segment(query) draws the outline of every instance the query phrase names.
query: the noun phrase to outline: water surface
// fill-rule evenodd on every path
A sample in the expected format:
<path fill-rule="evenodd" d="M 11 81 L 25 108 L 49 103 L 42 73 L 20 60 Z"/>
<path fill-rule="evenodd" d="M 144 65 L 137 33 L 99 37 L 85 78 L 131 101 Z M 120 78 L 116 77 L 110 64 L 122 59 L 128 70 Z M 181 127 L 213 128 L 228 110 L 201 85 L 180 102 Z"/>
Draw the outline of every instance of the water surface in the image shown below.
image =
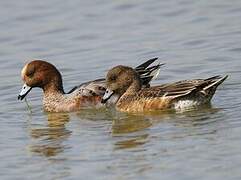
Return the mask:
<path fill-rule="evenodd" d="M 0 2 L 0 69 L 1 73 L 0 94 L 0 123 L 1 127 L 0 134 L 0 179 L 139 179 L 181 179 L 185 180 L 192 179 L 241 179 L 240 169 L 241 163 L 241 123 L 240 119 L 241 97 L 240 85 L 241 69 L 241 2 L 237 0 L 201 1 L 182 0 L 178 1 L 161 1 L 157 0 L 143 1 L 132 0 L 128 1 L 73 1 L 55 0 L 49 1 L 12 0 Z M 27 108 L 26 103 L 17 101 L 17 96 L 21 87 L 20 71 L 24 64 L 31 59 L 45 59 L 54 64 L 59 68 L 62 74 L 66 91 L 85 81 L 103 77 L 108 69 L 114 65 L 121 64 L 135 66 L 147 59 L 154 57 L 159 57 L 161 63 L 167 63 L 162 69 L 160 76 L 152 84 L 157 84 L 192 78 L 205 78 L 215 75 L 231 75 L 218 90 L 210 106 L 182 113 L 167 113 L 158 112 L 151 114 L 128 115 L 105 109 L 97 110 L 84 110 L 73 113 L 47 113 L 43 111 L 41 104 L 42 93 L 40 89 L 35 89 L 28 95 L 28 101 L 31 107 L 31 111 Z"/>

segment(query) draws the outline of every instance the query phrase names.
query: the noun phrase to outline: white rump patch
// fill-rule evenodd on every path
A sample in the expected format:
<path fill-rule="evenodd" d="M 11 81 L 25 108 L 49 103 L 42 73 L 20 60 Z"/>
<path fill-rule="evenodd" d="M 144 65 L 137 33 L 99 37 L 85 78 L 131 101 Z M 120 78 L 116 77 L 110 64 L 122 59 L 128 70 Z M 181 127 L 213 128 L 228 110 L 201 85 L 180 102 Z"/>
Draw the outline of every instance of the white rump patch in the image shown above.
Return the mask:
<path fill-rule="evenodd" d="M 193 107 L 198 105 L 199 103 L 197 101 L 189 100 L 180 100 L 174 104 L 174 105 L 175 110 L 184 110 L 189 109 Z"/>

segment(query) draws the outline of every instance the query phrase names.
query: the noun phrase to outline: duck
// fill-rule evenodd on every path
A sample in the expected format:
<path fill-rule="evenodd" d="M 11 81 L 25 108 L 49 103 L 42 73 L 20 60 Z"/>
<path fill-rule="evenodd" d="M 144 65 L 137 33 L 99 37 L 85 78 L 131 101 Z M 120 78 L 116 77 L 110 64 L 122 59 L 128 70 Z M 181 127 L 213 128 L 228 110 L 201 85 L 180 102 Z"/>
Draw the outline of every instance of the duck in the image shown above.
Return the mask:
<path fill-rule="evenodd" d="M 62 76 L 58 69 L 52 64 L 46 61 L 42 60 L 32 60 L 24 66 L 21 72 L 21 77 L 24 83 L 18 97 L 19 100 L 23 100 L 32 89 L 37 87 L 43 89 L 43 109 L 48 112 L 70 112 L 79 110 L 83 108 L 89 108 L 93 107 L 98 108 L 104 106 L 101 102 L 102 97 L 105 93 L 106 87 L 105 79 L 103 78 L 98 79 L 86 82 L 72 88 L 69 92 L 65 93 L 63 86 Z M 136 72 L 139 73 L 143 86 L 143 87 L 148 88 L 152 79 L 156 78 L 159 73 L 160 68 L 163 64 L 158 63 L 157 65 L 149 66 L 159 58 L 152 58 L 141 64 L 135 68 Z M 118 99 L 118 94 L 113 94 L 113 95 L 106 104 L 115 104 Z"/>
<path fill-rule="evenodd" d="M 130 67 L 121 65 L 111 68 L 108 72 L 106 76 L 106 91 L 100 102 L 105 103 L 113 94 L 117 94 L 119 98 L 115 105 L 115 107 L 118 111 L 130 113 L 134 113 L 156 111 L 173 109 L 174 110 L 183 110 L 188 109 L 192 107 L 197 107 L 206 104 L 210 102 L 218 86 L 228 77 L 227 75 L 223 77 L 219 76 L 215 76 L 205 79 L 200 79 L 184 80 L 172 83 L 168 83 L 150 87 L 148 88 L 142 88 L 142 82 L 140 76 L 137 71 Z"/>

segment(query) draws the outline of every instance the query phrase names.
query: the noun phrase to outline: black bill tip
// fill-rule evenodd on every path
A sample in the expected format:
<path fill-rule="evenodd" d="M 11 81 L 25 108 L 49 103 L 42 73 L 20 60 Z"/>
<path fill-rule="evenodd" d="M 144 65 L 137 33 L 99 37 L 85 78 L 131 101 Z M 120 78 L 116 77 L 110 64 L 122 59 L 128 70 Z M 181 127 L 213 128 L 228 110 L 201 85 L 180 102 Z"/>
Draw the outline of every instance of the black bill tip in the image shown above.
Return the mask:
<path fill-rule="evenodd" d="M 18 100 L 23 100 L 25 96 L 18 95 Z"/>
<path fill-rule="evenodd" d="M 103 104 L 105 104 L 106 103 L 108 99 L 103 99 L 102 97 L 101 102 Z"/>

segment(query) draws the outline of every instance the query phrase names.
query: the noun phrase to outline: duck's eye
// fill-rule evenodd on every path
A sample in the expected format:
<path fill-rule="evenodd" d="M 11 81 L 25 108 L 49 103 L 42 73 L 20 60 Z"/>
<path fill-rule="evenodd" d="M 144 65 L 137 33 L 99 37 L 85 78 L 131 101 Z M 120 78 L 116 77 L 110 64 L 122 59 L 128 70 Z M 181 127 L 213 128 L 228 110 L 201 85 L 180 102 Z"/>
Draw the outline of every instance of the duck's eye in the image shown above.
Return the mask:
<path fill-rule="evenodd" d="M 30 69 L 30 70 L 26 72 L 26 74 L 28 77 L 32 77 L 33 76 L 35 71 L 33 70 L 35 69 Z"/>
<path fill-rule="evenodd" d="M 25 74 L 27 77 L 32 77 L 34 75 L 35 71 L 35 66 L 31 64 L 29 64 L 26 69 Z"/>
<path fill-rule="evenodd" d="M 110 77 L 110 81 L 115 81 L 117 78 L 118 77 L 114 75 Z"/>

